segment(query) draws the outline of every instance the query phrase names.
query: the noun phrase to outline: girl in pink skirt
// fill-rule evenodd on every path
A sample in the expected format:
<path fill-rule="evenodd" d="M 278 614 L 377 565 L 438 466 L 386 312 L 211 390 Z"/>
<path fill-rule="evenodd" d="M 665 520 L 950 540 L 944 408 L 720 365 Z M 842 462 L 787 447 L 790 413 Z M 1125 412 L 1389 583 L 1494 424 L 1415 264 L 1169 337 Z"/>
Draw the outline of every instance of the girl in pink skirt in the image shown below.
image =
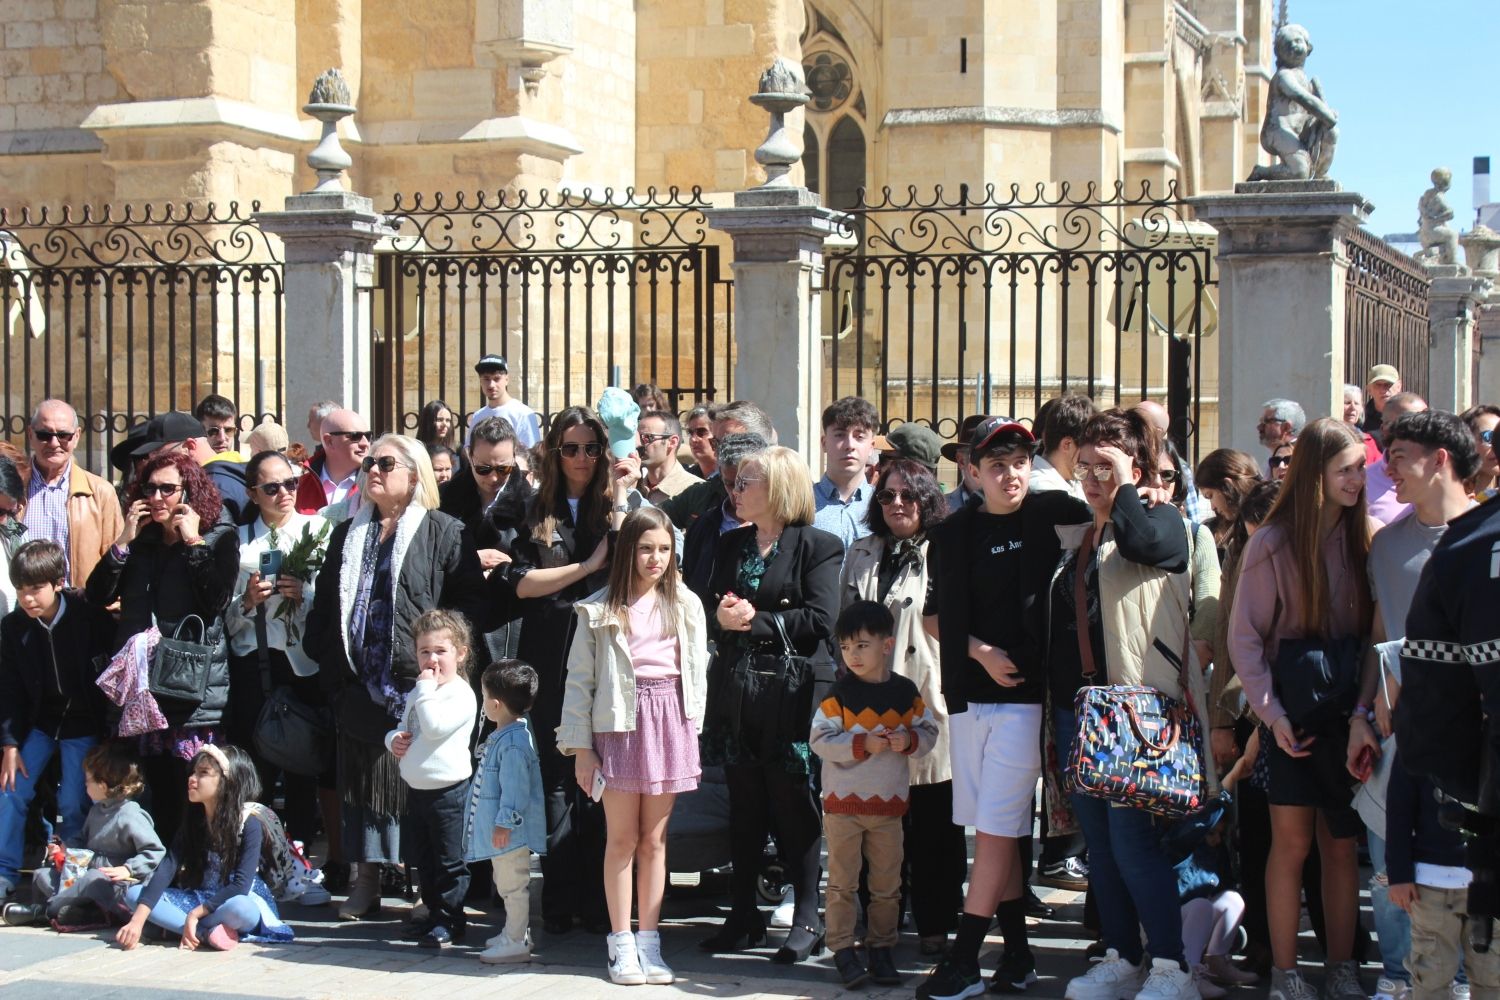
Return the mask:
<path fill-rule="evenodd" d="M 600 781 L 608 832 L 604 863 L 604 885 L 612 932 L 607 941 L 610 980 L 618 984 L 671 983 L 676 977 L 662 959 L 658 923 L 666 879 L 666 830 L 676 794 L 696 789 L 700 775 L 697 735 L 702 723 L 708 658 L 705 616 L 700 600 L 681 583 L 671 522 L 658 508 L 642 507 L 626 517 L 613 546 L 608 586 L 576 605 L 579 622 L 570 651 L 561 725 L 556 730 L 559 751 L 576 756 L 576 778 L 585 794 L 595 795 Z M 632 861 L 638 893 L 639 932 L 631 935 Z"/>

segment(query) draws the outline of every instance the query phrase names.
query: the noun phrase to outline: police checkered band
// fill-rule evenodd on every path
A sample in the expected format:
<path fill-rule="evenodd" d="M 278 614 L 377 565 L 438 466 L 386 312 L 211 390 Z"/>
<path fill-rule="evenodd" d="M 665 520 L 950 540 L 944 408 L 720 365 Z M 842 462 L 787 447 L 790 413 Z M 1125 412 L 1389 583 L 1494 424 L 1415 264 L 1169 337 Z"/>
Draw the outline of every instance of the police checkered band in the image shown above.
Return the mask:
<path fill-rule="evenodd" d="M 1474 666 L 1500 665 L 1500 639 L 1477 643 L 1464 647 L 1464 653 L 1469 663 Z"/>
<path fill-rule="evenodd" d="M 1402 655 L 1407 658 L 1422 661 L 1452 664 L 1463 664 L 1468 662 L 1463 644 L 1434 640 L 1420 640 L 1407 638 L 1402 644 Z"/>

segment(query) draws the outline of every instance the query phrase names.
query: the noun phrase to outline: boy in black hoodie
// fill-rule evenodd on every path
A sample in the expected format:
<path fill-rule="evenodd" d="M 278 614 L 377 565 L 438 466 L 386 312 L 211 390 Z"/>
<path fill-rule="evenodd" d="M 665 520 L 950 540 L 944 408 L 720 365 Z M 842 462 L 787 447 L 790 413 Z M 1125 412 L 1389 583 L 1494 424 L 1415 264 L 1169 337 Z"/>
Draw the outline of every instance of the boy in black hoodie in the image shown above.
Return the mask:
<path fill-rule="evenodd" d="M 81 591 L 65 590 L 66 564 L 62 549 L 55 542 L 40 540 L 24 544 L 10 559 L 10 571 L 19 606 L 0 620 L 0 902 L 15 890 L 22 858 L 26 814 L 42 774 L 54 754 L 61 754 L 62 775 L 57 799 L 62 822 L 55 832 L 65 842 L 77 842 L 91 803 L 86 791 L 83 758 L 106 734 L 105 699 L 95 682 L 105 657 L 112 651 L 115 626 L 110 614 L 88 603 Z"/>

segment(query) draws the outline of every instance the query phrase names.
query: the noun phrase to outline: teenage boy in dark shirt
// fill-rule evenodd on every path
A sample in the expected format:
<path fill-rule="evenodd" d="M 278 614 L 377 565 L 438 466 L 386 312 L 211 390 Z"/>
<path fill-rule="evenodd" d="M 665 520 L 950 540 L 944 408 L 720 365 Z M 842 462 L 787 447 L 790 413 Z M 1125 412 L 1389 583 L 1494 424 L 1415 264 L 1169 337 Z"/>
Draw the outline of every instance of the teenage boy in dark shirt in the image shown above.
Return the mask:
<path fill-rule="evenodd" d="M 1063 491 L 1027 493 L 1036 440 L 1027 428 L 1005 417 L 989 417 L 976 427 L 970 440 L 970 461 L 983 493 L 983 504 L 954 512 L 933 531 L 928 555 L 930 579 L 936 582 L 924 614 L 939 634 L 942 688 L 950 713 L 955 824 L 976 827 L 975 859 L 959 928 L 951 951 L 916 993 L 923 1000 L 961 1000 L 984 992 L 977 957 L 992 916 L 998 912 L 1006 948 L 994 981 L 1000 991 L 1017 992 L 1035 980 L 1035 965 L 1026 936 L 1021 862 L 1016 840 L 1031 833 L 1035 787 L 1041 772 L 1041 726 L 1046 674 L 1040 637 L 1041 615 L 1051 575 L 1062 553 L 1056 526 L 1089 522 L 1091 515 L 1086 505 Z"/>

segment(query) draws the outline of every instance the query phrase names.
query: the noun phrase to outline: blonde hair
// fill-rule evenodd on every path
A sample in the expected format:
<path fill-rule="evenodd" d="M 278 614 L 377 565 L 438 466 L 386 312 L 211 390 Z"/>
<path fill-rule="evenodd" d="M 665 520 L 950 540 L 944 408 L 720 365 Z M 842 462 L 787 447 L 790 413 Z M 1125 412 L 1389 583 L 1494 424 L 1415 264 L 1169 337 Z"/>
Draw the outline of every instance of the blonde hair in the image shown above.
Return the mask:
<path fill-rule="evenodd" d="M 412 643 L 414 652 L 418 641 L 423 635 L 447 633 L 462 655 L 458 657 L 457 674 L 467 680 L 472 650 L 471 631 L 468 620 L 461 612 L 440 608 L 427 611 L 420 615 L 412 627 Z"/>
<path fill-rule="evenodd" d="M 816 510 L 811 478 L 806 464 L 798 453 L 786 447 L 773 446 L 745 457 L 738 466 L 738 477 L 744 477 L 750 468 L 759 469 L 765 476 L 771 516 L 787 525 L 809 525 L 813 522 Z"/>
<path fill-rule="evenodd" d="M 389 445 L 401 455 L 403 464 L 413 473 L 414 487 L 410 503 L 427 510 L 436 510 L 439 506 L 439 489 L 425 445 L 408 436 L 387 432 L 372 443 L 368 454 L 373 455 L 381 446 Z M 364 496 L 366 472 L 360 471 L 358 495 Z"/>

